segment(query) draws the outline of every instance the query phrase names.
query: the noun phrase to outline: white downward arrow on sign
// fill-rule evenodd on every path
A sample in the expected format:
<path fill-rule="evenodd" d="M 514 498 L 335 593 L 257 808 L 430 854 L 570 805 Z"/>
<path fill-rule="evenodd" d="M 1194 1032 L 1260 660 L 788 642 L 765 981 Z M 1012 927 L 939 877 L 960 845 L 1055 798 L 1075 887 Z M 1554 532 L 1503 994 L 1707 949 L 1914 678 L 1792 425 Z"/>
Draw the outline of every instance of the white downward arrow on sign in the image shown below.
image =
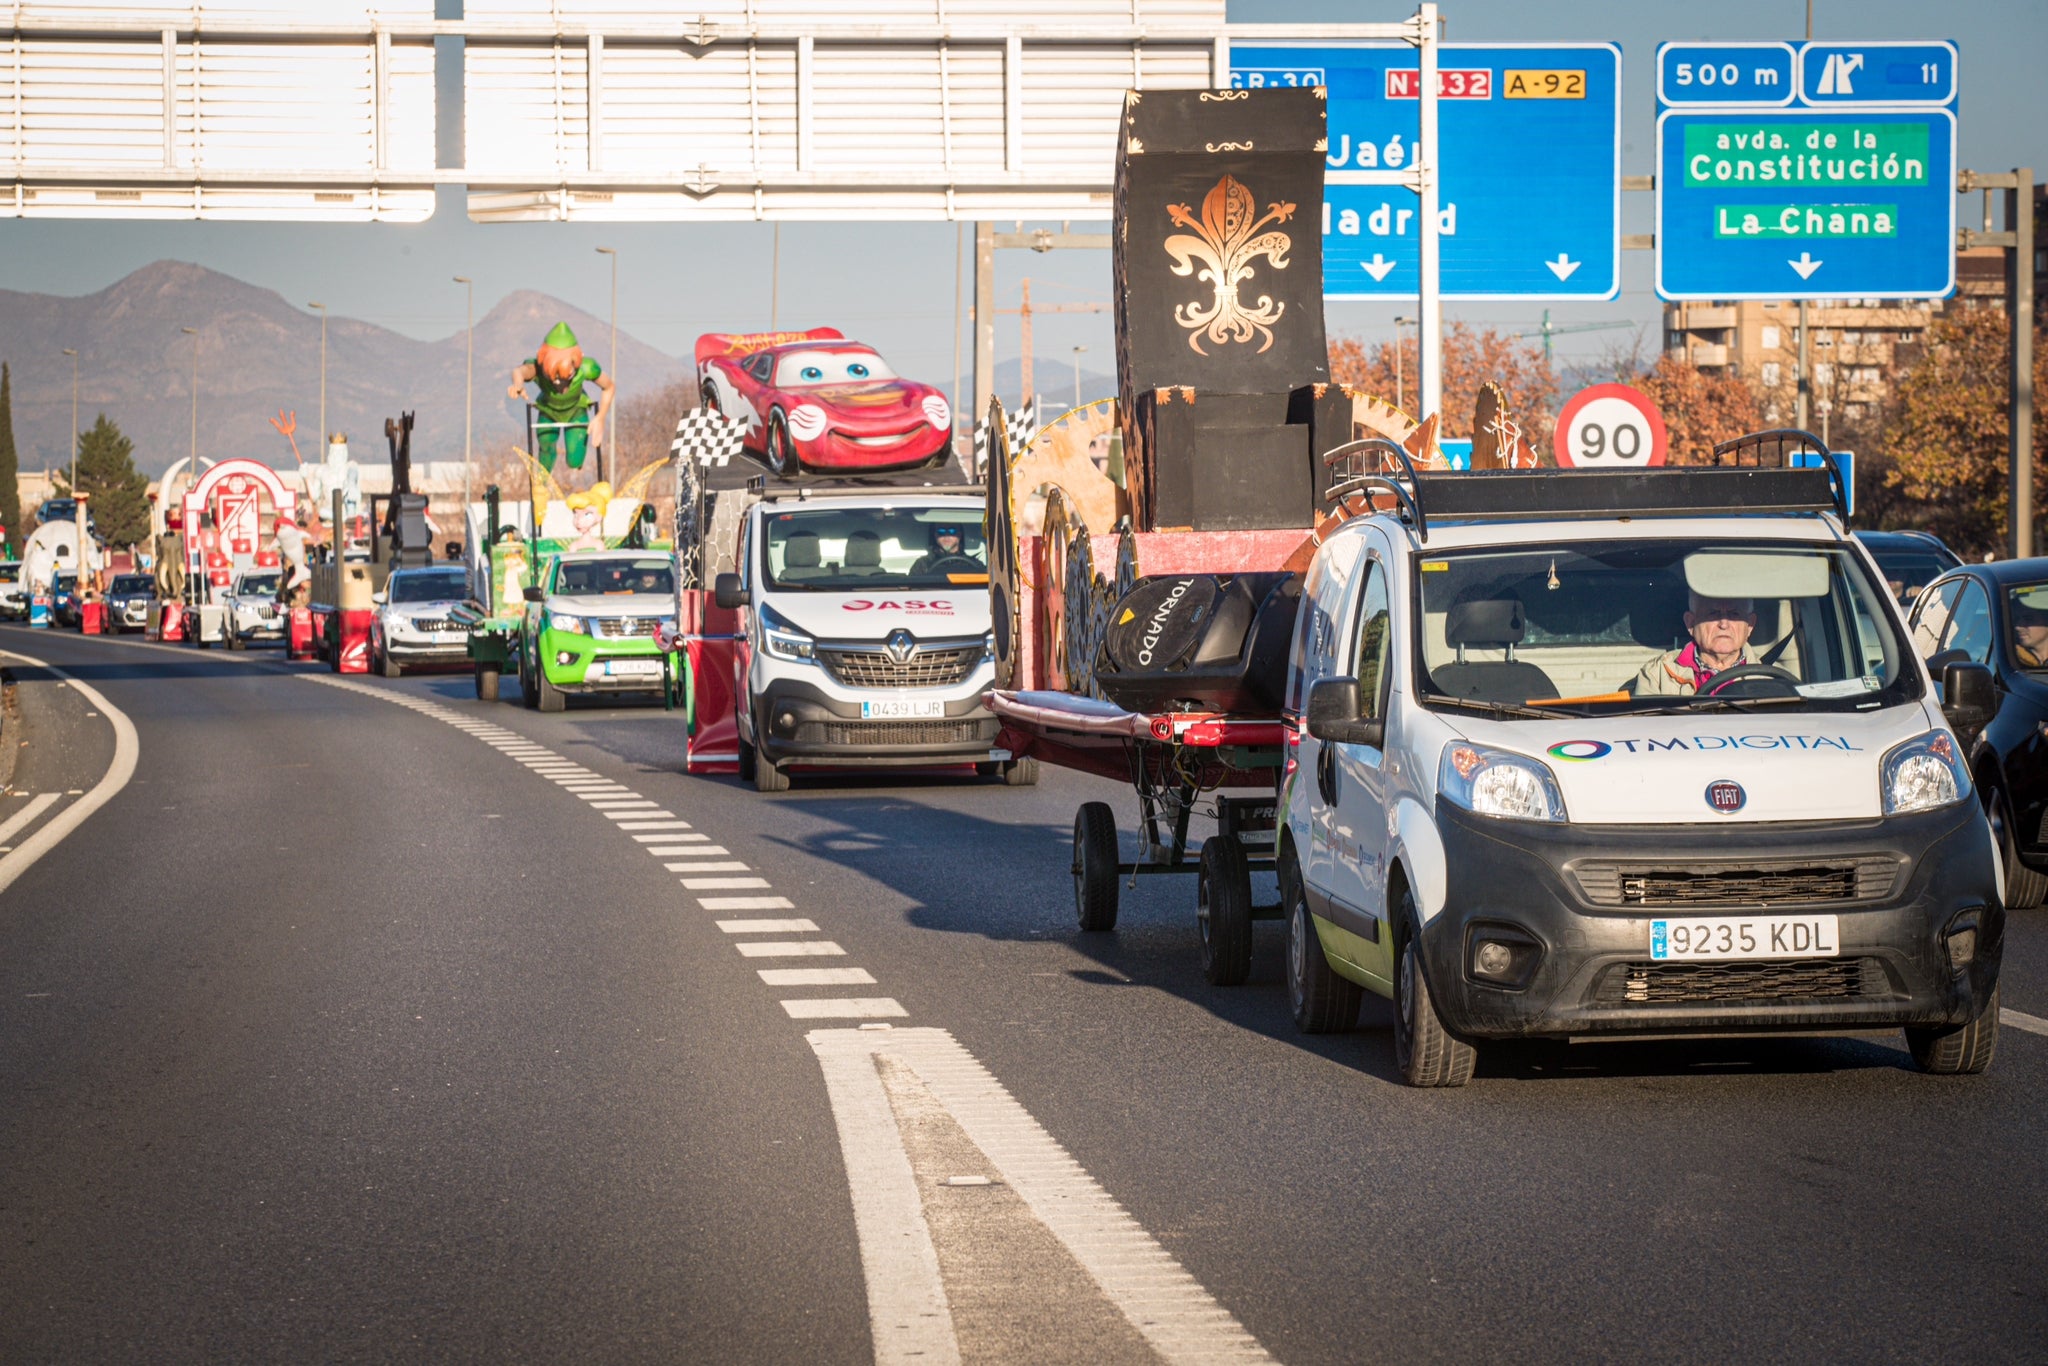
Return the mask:
<path fill-rule="evenodd" d="M 1802 280 L 1808 279 L 1823 265 L 1822 261 L 1813 259 L 1808 251 L 1802 251 L 1801 257 L 1796 260 L 1788 260 L 1788 264 L 1798 273 Z"/>
<path fill-rule="evenodd" d="M 1380 253 L 1376 253 L 1371 261 L 1361 263 L 1363 269 L 1377 282 L 1383 281 L 1386 276 L 1395 268 L 1396 262 L 1387 260 Z"/>
<path fill-rule="evenodd" d="M 1566 253 L 1561 252 L 1555 260 L 1546 260 L 1544 263 L 1561 282 L 1569 279 L 1582 263 L 1570 259 Z"/>

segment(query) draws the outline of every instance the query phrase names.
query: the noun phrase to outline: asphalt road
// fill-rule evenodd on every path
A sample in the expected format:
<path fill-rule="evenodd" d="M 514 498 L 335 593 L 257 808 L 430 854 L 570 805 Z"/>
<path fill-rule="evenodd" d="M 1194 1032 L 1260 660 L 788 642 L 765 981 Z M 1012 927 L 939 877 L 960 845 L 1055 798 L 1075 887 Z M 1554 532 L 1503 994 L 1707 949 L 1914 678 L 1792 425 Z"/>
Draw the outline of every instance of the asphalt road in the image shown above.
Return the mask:
<path fill-rule="evenodd" d="M 0 628 L 0 639 L 95 686 L 139 728 L 141 761 L 125 790 L 0 896 L 0 1359 L 496 1359 L 862 1361 L 921 1332 L 917 1267 L 935 1259 L 963 1359 L 1108 1361 L 1266 1352 L 1281 1360 L 2038 1360 L 2048 1339 L 2048 1038 L 2008 1027 L 1988 1076 L 1947 1080 L 1914 1073 L 1897 1038 L 1493 1049 L 1467 1089 L 1419 1093 L 1397 1084 L 1383 1007 L 1344 1036 L 1301 1038 L 1286 1016 L 1278 925 L 1260 925 L 1251 984 L 1210 989 L 1196 966 L 1191 881 L 1156 878 L 1127 893 L 1115 935 L 1077 934 L 1065 864 L 1074 805 L 1121 790 L 1055 771 L 1034 791 L 930 775 L 814 778 L 781 795 L 679 773 L 680 726 L 658 710 L 577 707 L 557 717 L 472 700 L 467 675 L 400 681 L 294 676 L 266 654 L 232 656 Z M 2019 913 L 2007 937 L 2005 1005 L 2048 1016 L 2048 912 Z M 930 1243 L 877 1243 L 909 1190 Z"/>

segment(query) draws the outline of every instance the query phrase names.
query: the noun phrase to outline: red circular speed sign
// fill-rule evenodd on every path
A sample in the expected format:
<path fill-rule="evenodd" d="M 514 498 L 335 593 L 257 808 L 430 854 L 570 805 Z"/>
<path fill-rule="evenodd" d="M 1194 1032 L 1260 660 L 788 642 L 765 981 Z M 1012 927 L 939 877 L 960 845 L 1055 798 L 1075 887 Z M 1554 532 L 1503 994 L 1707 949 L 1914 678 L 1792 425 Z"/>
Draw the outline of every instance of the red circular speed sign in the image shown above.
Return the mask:
<path fill-rule="evenodd" d="M 1607 468 L 1661 466 L 1666 462 L 1667 430 L 1654 401 L 1638 390 L 1620 383 L 1604 383 L 1578 392 L 1566 403 L 1557 420 L 1552 447 L 1561 466 L 1581 468 Z"/>

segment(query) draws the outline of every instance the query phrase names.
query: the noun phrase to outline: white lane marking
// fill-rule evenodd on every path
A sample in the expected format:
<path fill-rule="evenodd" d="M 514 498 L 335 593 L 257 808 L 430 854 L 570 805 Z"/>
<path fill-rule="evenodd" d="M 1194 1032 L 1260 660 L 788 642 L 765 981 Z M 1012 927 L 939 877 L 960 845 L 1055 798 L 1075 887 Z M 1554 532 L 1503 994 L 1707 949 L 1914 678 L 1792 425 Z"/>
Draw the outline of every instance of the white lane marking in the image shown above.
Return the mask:
<path fill-rule="evenodd" d="M 690 822 L 679 820 L 650 820 L 636 817 L 618 822 L 616 828 L 625 831 L 683 831 L 691 828 Z M 676 834 L 667 837 L 681 839 L 706 839 L 703 835 L 692 836 Z"/>
<path fill-rule="evenodd" d="M 659 834 L 639 834 L 632 837 L 635 842 L 645 844 L 655 844 L 679 840 L 688 841 L 692 839 L 702 839 L 706 837 L 700 835 L 694 836 L 670 833 Z"/>
<path fill-rule="evenodd" d="M 2048 1020 L 2009 1008 L 2001 1008 L 2000 1017 L 2000 1024 L 2039 1035 L 2048 1036 Z M 0 838 L 4 838 L 5 830 L 0 828 Z"/>
<path fill-rule="evenodd" d="M 866 1019 L 906 1017 L 908 1013 L 894 998 L 806 998 L 802 999 L 786 999 L 779 1002 L 792 1019 Z"/>
<path fill-rule="evenodd" d="M 820 1044 L 821 1036 L 861 1031 L 816 1031 L 809 1035 L 824 1074 L 849 1183 L 870 1313 L 870 1325 L 876 1363 L 888 1366 L 929 1363 L 952 1366 L 960 1359 L 951 1313 L 922 1201 L 892 1106 L 871 1055 L 858 1049 Z"/>
<path fill-rule="evenodd" d="M 818 928 L 810 919 L 731 919 L 714 922 L 720 930 L 729 934 L 756 933 L 816 933 Z"/>
<path fill-rule="evenodd" d="M 825 1074 L 850 1178 L 865 1267 L 890 1254 L 876 1239 L 889 1234 L 888 1224 L 862 1216 L 877 1203 L 900 1202 L 906 1194 L 901 1182 L 886 1177 L 896 1159 L 909 1164 L 871 1056 L 881 1052 L 908 1065 L 1043 1224 L 1053 1233 L 1157 1352 L 1169 1362 L 1271 1361 L 1262 1346 L 1080 1166 L 949 1032 L 931 1027 L 885 1030 L 819 1029 L 808 1034 Z M 873 1313 L 878 1360 L 891 1321 Z M 894 1275 L 923 1275 L 919 1268 L 895 1265 Z M 877 1305 L 870 1275 L 871 1312 Z"/>
<path fill-rule="evenodd" d="M 132 721 L 97 690 L 63 670 L 17 651 L 4 652 L 34 667 L 43 668 L 65 680 L 108 720 L 115 732 L 115 751 L 108 770 L 91 790 L 59 812 L 7 854 L 0 857 L 0 891 L 7 887 L 129 783 L 139 758 L 139 739 Z"/>
<path fill-rule="evenodd" d="M 777 895 L 763 896 L 730 896 L 697 898 L 700 907 L 708 911 L 777 910 L 793 909 L 793 904 L 788 898 Z"/>
<path fill-rule="evenodd" d="M 644 847 L 643 851 L 655 856 L 691 856 L 701 852 L 698 846 L 684 844 L 672 845 L 651 844 Z"/>
<path fill-rule="evenodd" d="M 34 796 L 27 805 L 0 825 L 0 844 L 7 844 L 17 832 L 29 825 L 60 800 L 60 793 L 42 793 Z M 28 796 L 27 792 L 14 795 Z"/>
<path fill-rule="evenodd" d="M 721 846 L 705 844 L 706 845 L 680 846 L 680 853 L 666 856 L 683 857 L 718 857 L 725 856 L 730 852 Z M 688 871 L 701 865 L 685 862 L 665 865 L 669 871 Z M 647 851 L 653 854 L 653 848 Z"/>
<path fill-rule="evenodd" d="M 583 795 L 583 799 L 592 809 L 603 813 L 633 811 L 637 814 L 651 815 L 659 804 L 642 798 L 637 793 L 625 792 L 616 795 L 602 796 Z"/>
<path fill-rule="evenodd" d="M 844 956 L 844 949 L 833 941 L 752 941 L 735 944 L 736 949 L 745 957 L 767 957 Z"/>
<path fill-rule="evenodd" d="M 742 861 L 713 861 L 703 863 L 667 865 L 669 871 L 680 871 L 690 873 L 724 873 L 749 871 L 750 865 Z M 666 851 L 650 849 L 650 853 L 661 854 Z M 686 852 L 695 853 L 700 851 L 693 849 Z"/>
<path fill-rule="evenodd" d="M 687 890 L 693 891 L 712 890 L 737 890 L 749 888 L 766 888 L 771 885 L 767 879 L 758 877 L 718 877 L 714 878 L 683 878 L 680 884 Z"/>
<path fill-rule="evenodd" d="M 861 968 L 803 968 L 799 969 L 760 969 L 757 973 L 766 985 L 779 987 L 853 985 L 873 985 L 876 979 L 866 970 Z"/>

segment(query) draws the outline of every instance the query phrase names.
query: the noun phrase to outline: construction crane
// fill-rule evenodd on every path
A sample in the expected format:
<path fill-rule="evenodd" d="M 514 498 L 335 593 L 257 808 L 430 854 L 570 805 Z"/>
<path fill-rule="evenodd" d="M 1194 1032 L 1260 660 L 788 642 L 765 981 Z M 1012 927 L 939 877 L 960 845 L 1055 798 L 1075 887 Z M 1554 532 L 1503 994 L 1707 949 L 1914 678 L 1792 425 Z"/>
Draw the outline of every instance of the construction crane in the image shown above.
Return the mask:
<path fill-rule="evenodd" d="M 1558 335 L 1636 327 L 1636 323 L 1621 321 L 1587 323 L 1558 326 L 1552 324 L 1550 310 L 1545 309 L 1542 314 L 1542 321 L 1537 329 L 1513 334 L 1517 340 L 1541 336 L 1546 365 L 1550 364 L 1553 354 L 1553 338 Z"/>
<path fill-rule="evenodd" d="M 1031 298 L 1031 280 L 1026 276 L 1021 283 L 1021 303 L 1019 308 L 1000 308 L 995 311 L 1002 314 L 1016 314 L 1020 316 L 1020 405 L 1029 402 L 1033 392 L 1033 313 L 1099 313 L 1109 310 L 1108 303 L 1076 303 L 1033 306 Z"/>

